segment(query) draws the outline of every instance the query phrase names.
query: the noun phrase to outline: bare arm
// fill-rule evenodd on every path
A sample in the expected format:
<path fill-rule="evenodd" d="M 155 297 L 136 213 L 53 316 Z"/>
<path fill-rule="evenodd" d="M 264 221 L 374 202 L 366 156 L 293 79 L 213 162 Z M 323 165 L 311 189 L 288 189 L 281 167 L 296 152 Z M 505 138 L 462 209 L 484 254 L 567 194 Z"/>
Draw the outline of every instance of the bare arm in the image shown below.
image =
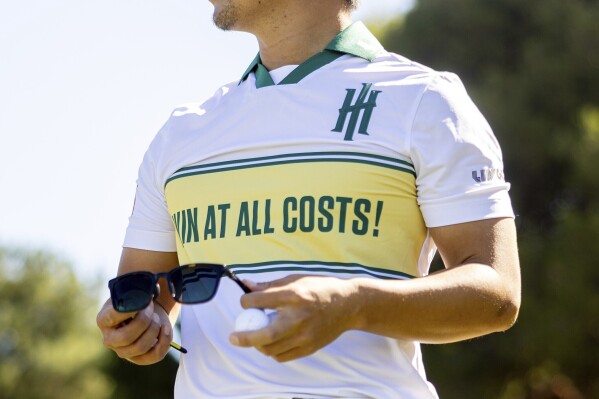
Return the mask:
<path fill-rule="evenodd" d="M 358 324 L 363 330 L 387 336 L 433 343 L 453 342 L 507 329 L 515 322 L 520 304 L 520 279 L 515 230 L 512 219 L 502 219 L 467 223 L 430 229 L 431 235 L 438 247 L 447 269 L 422 278 L 399 282 L 366 280 L 358 283 L 359 296 L 367 299 L 359 303 Z"/>
<path fill-rule="evenodd" d="M 280 361 L 292 360 L 312 353 L 331 342 L 345 331 L 355 329 L 395 338 L 434 343 L 453 342 L 507 329 L 515 322 L 520 304 L 520 278 L 515 229 L 513 219 L 493 219 L 431 229 L 431 234 L 446 265 L 446 270 L 425 277 L 402 281 L 381 280 L 361 278 L 345 280 L 330 277 L 292 276 L 265 284 L 256 284 L 251 287 L 255 292 L 242 296 L 243 307 L 276 308 L 280 313 L 270 326 L 254 332 L 234 333 L 231 337 L 232 342 L 240 346 L 254 346 L 264 353 Z"/>
<path fill-rule="evenodd" d="M 179 308 L 172 298 L 164 282 L 160 281 L 161 289 L 160 296 L 145 309 L 136 313 L 119 313 L 113 309 L 110 299 L 106 301 L 97 316 L 97 324 L 101 331 L 105 346 L 111 349 L 120 357 L 141 365 L 155 363 L 163 359 L 168 351 L 173 334 L 172 327 L 177 317 Z M 177 253 L 171 252 L 158 252 L 127 248 L 123 248 L 118 271 L 119 275 L 133 271 L 144 270 L 156 273 L 167 271 L 178 265 Z"/>

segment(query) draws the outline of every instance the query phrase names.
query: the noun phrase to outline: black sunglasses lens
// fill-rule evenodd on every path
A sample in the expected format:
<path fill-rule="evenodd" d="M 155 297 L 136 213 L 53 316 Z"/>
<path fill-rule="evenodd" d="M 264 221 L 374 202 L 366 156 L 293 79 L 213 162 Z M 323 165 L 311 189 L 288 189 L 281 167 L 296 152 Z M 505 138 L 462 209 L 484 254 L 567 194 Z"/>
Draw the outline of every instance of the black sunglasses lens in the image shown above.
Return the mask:
<path fill-rule="evenodd" d="M 142 310 L 149 304 L 152 299 L 154 292 L 154 282 L 152 276 L 148 274 L 134 274 L 122 276 L 116 280 L 111 290 L 111 294 L 113 299 L 113 304 L 116 310 L 120 312 L 129 312 Z"/>
<path fill-rule="evenodd" d="M 223 270 L 223 266 L 219 265 L 187 265 L 174 269 L 170 274 L 170 279 L 174 289 L 175 299 L 180 302 L 190 304 L 206 302 L 213 298 L 218 288 L 219 281 L 222 275 Z"/>

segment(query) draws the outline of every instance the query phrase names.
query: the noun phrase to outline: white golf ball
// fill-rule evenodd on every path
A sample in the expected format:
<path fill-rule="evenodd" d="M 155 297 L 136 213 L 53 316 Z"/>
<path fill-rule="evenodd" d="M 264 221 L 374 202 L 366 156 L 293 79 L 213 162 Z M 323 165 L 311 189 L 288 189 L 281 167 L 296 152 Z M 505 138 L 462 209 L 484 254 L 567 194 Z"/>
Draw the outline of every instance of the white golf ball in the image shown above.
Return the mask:
<path fill-rule="evenodd" d="M 235 323 L 235 332 L 248 331 L 252 331 L 260 329 L 266 327 L 270 322 L 269 318 L 266 314 L 262 309 L 251 308 L 245 310 L 237 316 Z"/>

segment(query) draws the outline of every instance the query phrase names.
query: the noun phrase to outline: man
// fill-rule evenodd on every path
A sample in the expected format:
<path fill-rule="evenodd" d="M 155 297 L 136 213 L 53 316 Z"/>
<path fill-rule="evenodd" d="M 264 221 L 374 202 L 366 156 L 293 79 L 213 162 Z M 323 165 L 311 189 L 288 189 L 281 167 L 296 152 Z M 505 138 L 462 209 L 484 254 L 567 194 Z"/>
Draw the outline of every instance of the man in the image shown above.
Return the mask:
<path fill-rule="evenodd" d="M 256 35 L 260 52 L 240 81 L 225 86 L 204 104 L 178 108 L 153 141 L 140 168 L 135 208 L 130 219 L 118 274 L 142 269 L 162 273 L 182 263 L 225 262 L 253 291 L 244 295 L 237 286 L 224 278 L 216 296 L 207 304 L 182 306 L 182 343 L 190 352 L 182 356 L 174 393 L 179 398 L 435 398 L 436 392 L 425 376 L 418 343 L 451 343 L 509 328 L 516 320 L 520 299 L 520 279 L 513 214 L 503 175 L 500 149 L 489 127 L 454 74 L 436 72 L 385 50 L 361 23 L 350 23 L 353 1 L 243 0 L 213 0 L 215 24 L 222 29 L 246 31 Z M 157 299 L 141 312 L 132 315 L 115 312 L 108 300 L 96 318 L 107 346 L 131 362 L 142 365 L 158 362 L 166 355 L 179 308 L 165 288 Z M 255 331 L 233 332 L 234 319 L 244 307 L 277 310 L 269 326 Z M 430 260 L 438 248 L 447 269 L 428 275 Z"/>

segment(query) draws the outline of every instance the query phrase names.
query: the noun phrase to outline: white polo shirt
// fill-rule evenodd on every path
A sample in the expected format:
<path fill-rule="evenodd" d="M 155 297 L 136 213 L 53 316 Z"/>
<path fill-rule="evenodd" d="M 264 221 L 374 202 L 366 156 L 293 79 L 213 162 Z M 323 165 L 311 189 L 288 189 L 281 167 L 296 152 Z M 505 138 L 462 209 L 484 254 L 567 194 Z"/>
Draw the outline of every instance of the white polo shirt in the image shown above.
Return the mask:
<path fill-rule="evenodd" d="M 178 107 L 150 145 L 140 168 L 135 205 L 123 246 L 158 251 L 177 251 L 180 263 L 210 262 L 227 264 L 238 276 L 256 281 L 271 281 L 295 273 L 351 278 L 406 279 L 426 276 L 436 247 L 428 235 L 427 228 L 485 219 L 513 216 L 498 143 L 488 125 L 455 75 L 430 69 L 385 50 L 361 23 L 355 23 L 337 36 L 325 50 L 294 69 L 276 85 L 257 57 L 239 82 L 224 86 L 207 102 Z M 182 343 L 190 352 L 182 356 L 175 389 L 177 398 L 216 398 L 239 399 L 308 397 L 313 398 L 436 398 L 435 390 L 426 379 L 419 344 L 352 330 L 311 356 L 280 364 L 252 349 L 236 348 L 227 341 L 240 310 L 241 289 L 224 277 L 216 297 L 210 303 L 182 307 Z"/>

